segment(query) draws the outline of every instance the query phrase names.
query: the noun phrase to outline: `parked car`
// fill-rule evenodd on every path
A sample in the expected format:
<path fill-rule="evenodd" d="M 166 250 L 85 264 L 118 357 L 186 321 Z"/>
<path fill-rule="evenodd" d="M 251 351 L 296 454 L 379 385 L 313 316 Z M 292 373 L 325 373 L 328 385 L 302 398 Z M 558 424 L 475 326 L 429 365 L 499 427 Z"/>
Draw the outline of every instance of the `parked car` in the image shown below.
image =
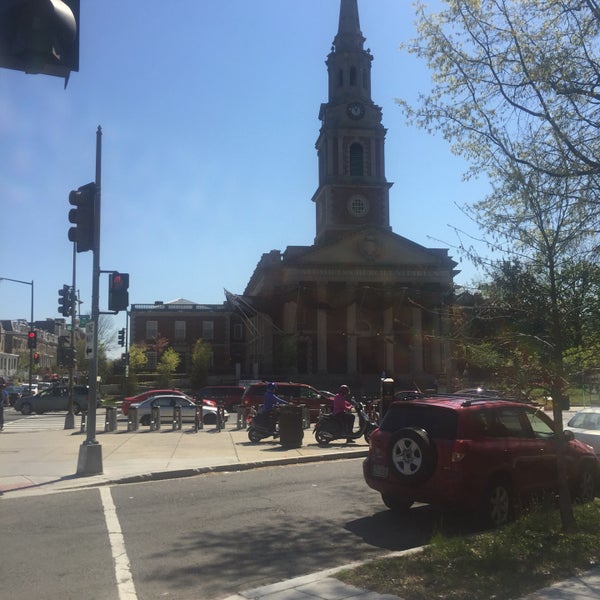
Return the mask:
<path fill-rule="evenodd" d="M 314 422 L 318 419 L 321 405 L 325 405 L 327 410 L 331 410 L 333 406 L 333 399 L 324 397 L 318 390 L 309 385 L 305 384 L 286 382 L 276 382 L 276 387 L 275 394 L 279 397 L 293 404 L 303 404 L 307 406 L 309 411 L 310 420 Z M 267 382 L 253 383 L 247 387 L 242 398 L 244 406 L 257 410 L 263 403 L 267 386 Z"/>
<path fill-rule="evenodd" d="M 245 386 L 207 386 L 201 389 L 200 389 L 198 393 L 194 394 L 196 398 L 204 400 L 208 399 L 213 401 L 216 403 L 223 403 L 225 410 L 230 411 L 236 406 L 242 404 L 242 397 L 245 390 Z"/>
<path fill-rule="evenodd" d="M 505 523 L 511 518 L 521 500 L 557 490 L 557 446 L 553 421 L 540 410 L 530 405 L 513 401 L 450 396 L 392 403 L 379 428 L 371 434 L 369 453 L 363 464 L 364 479 L 370 487 L 380 492 L 385 506 L 396 511 L 407 511 L 415 501 L 445 507 L 481 511 L 490 524 L 497 526 Z M 573 497 L 583 501 L 594 499 L 600 473 L 599 461 L 589 447 L 567 435 L 569 440 L 565 446 L 568 481 Z"/>
<path fill-rule="evenodd" d="M 187 397 L 188 396 L 179 390 L 173 389 L 155 389 L 142 392 L 136 395 L 124 398 L 121 405 L 121 409 L 124 415 L 128 416 L 129 406 L 134 403 L 140 403 L 142 402 L 151 396 L 162 394 L 175 395 Z"/>
<path fill-rule="evenodd" d="M 157 406 L 161 408 L 160 412 L 161 422 L 170 422 L 173 417 L 173 408 L 177 405 L 181 407 L 181 416 L 183 422 L 194 422 L 199 405 L 192 399 L 186 396 L 174 394 L 151 396 L 139 403 L 132 403 L 129 408 L 135 407 L 138 412 L 139 423 L 143 425 L 149 425 L 151 420 L 152 407 Z M 210 405 L 202 405 L 202 422 L 207 425 L 216 423 L 217 417 L 217 407 Z M 225 421 L 227 421 L 229 416 L 225 411 Z"/>
<path fill-rule="evenodd" d="M 573 432 L 575 438 L 587 444 L 593 448 L 597 456 L 600 457 L 600 407 L 589 407 L 580 411 L 570 418 L 567 424 L 567 429 Z"/>
<path fill-rule="evenodd" d="M 56 385 L 39 392 L 35 395 L 24 395 L 15 402 L 14 409 L 25 415 L 29 415 L 33 412 L 40 414 L 47 412 L 68 410 L 69 394 L 68 386 L 62 385 Z M 89 391 L 88 386 L 79 385 L 75 385 L 73 389 L 73 412 L 77 414 L 88 409 Z M 97 396 L 97 406 L 101 406 L 101 400 Z"/>
<path fill-rule="evenodd" d="M 26 392 L 26 388 L 23 386 L 6 386 L 5 389 L 8 394 L 8 406 L 14 406 L 14 403 Z"/>

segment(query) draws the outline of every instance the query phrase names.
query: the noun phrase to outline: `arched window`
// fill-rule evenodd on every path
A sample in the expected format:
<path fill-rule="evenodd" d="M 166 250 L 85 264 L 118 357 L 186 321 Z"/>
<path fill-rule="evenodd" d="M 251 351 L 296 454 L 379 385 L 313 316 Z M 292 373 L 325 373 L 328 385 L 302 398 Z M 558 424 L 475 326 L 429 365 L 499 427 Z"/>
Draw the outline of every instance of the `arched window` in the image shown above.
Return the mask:
<path fill-rule="evenodd" d="M 363 146 L 359 143 L 356 142 L 351 144 L 350 149 L 350 176 L 360 176 L 364 175 Z"/>
<path fill-rule="evenodd" d="M 350 84 L 351 86 L 355 86 L 356 84 L 356 80 L 357 76 L 356 69 L 355 67 L 351 67 L 350 72 Z"/>

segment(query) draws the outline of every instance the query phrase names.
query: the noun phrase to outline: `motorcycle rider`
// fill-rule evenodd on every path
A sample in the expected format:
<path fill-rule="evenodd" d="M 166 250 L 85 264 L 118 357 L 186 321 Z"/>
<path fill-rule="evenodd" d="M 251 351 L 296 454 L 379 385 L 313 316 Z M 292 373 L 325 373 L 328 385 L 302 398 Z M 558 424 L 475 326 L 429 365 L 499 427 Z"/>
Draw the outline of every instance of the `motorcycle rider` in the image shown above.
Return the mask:
<path fill-rule="evenodd" d="M 342 431 L 347 435 L 351 435 L 353 430 L 355 416 L 350 412 L 353 406 L 349 401 L 350 391 L 348 385 L 341 385 L 338 392 L 334 397 L 333 402 L 333 416 L 339 421 Z M 348 437 L 345 443 L 355 443 L 352 438 Z"/>
<path fill-rule="evenodd" d="M 265 418 L 265 422 L 269 425 L 270 430 L 274 432 L 277 420 L 277 407 L 280 405 L 286 405 L 290 403 L 280 398 L 275 394 L 276 386 L 275 382 L 270 382 L 267 386 L 264 397 L 263 402 L 262 412 Z"/>

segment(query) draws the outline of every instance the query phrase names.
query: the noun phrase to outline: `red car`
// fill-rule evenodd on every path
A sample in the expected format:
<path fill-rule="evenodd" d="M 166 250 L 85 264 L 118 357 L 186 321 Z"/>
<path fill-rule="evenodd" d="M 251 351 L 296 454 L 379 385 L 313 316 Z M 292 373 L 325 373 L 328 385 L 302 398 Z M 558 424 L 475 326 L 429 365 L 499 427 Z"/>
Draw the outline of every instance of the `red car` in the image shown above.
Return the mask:
<path fill-rule="evenodd" d="M 197 403 L 199 401 L 181 391 L 173 389 L 154 389 L 152 390 L 146 391 L 134 396 L 124 398 L 121 407 L 123 414 L 127 416 L 129 411 L 129 406 L 134 403 L 140 403 L 152 396 L 161 395 L 171 395 L 169 396 L 178 395 L 187 398 Z M 204 400 L 203 398 L 202 403 L 208 406 L 216 406 L 216 402 L 209 400 Z"/>
<path fill-rule="evenodd" d="M 444 507 L 481 511 L 490 525 L 502 525 L 512 517 L 521 500 L 557 490 L 557 446 L 553 421 L 539 408 L 523 403 L 485 398 L 436 397 L 392 403 L 379 428 L 371 434 L 369 453 L 363 464 L 363 473 L 366 483 L 381 494 L 384 504 L 394 511 L 407 511 L 415 501 Z M 574 499 L 586 502 L 594 499 L 600 476 L 599 462 L 591 448 L 568 435 L 565 453 L 569 486 Z"/>
<path fill-rule="evenodd" d="M 245 388 L 244 386 L 236 386 L 216 385 L 203 387 L 195 395 L 195 397 L 205 400 L 210 400 L 215 402 L 213 403 L 222 403 L 226 411 L 232 411 L 234 407 L 242 403 L 242 398 Z"/>

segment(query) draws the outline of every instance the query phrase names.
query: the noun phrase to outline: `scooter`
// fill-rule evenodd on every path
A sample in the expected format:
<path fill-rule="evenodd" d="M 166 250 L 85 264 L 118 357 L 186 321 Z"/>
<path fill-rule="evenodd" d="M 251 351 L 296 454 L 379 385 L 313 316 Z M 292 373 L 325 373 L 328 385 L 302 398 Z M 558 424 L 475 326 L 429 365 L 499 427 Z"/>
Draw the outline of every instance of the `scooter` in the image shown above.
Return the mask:
<path fill-rule="evenodd" d="M 326 414 L 320 417 L 315 425 L 313 433 L 319 446 L 326 446 L 332 441 L 338 439 L 359 439 L 362 435 L 368 444 L 371 433 L 378 427 L 377 423 L 371 421 L 366 413 L 364 405 L 354 398 L 349 400 L 355 409 L 358 416 L 358 428 L 350 432 L 344 431 L 344 425 L 332 414 Z"/>
<path fill-rule="evenodd" d="M 272 436 L 275 440 L 279 436 L 278 423 L 278 415 L 272 415 L 261 412 L 257 412 L 252 419 L 248 429 L 248 437 L 251 442 L 256 443 L 260 442 L 261 440 Z M 275 423 L 273 423 L 273 419 L 275 419 Z"/>

